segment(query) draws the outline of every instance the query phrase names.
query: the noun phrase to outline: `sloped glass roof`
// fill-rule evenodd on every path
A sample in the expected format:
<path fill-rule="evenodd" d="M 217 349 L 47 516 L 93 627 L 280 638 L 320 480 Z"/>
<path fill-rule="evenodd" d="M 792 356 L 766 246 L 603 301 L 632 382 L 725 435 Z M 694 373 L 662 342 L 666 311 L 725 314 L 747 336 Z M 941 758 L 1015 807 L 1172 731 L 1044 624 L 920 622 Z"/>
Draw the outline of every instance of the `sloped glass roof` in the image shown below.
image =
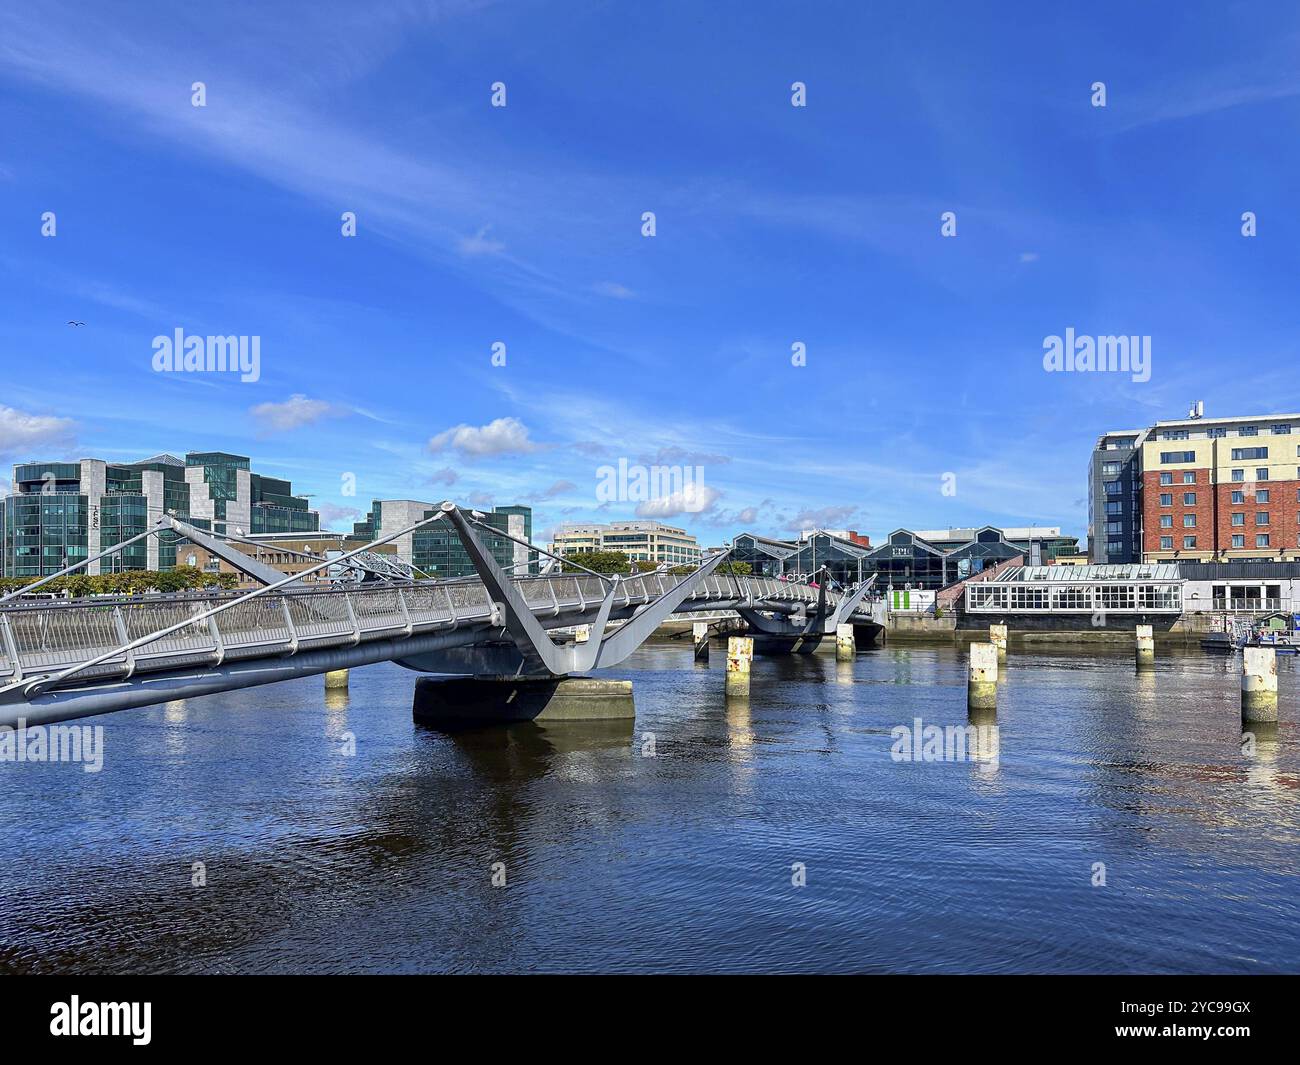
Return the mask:
<path fill-rule="evenodd" d="M 1177 563 L 1131 563 L 1133 564 L 1043 566 L 1017 567 L 1000 576 L 998 581 L 1037 581 L 1059 583 L 1072 583 L 1122 580 L 1126 581 L 1133 580 L 1177 581 L 1181 579 Z"/>

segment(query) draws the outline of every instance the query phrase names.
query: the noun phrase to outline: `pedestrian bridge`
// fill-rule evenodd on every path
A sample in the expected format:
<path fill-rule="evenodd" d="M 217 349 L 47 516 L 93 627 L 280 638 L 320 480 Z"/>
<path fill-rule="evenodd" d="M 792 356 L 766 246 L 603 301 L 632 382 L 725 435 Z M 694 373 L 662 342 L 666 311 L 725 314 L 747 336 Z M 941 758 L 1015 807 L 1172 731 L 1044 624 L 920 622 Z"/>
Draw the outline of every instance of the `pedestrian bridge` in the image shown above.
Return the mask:
<path fill-rule="evenodd" d="M 883 626 L 883 604 L 866 599 L 867 585 L 849 593 L 773 579 L 715 573 L 726 552 L 716 554 L 689 575 L 651 573 L 620 578 L 587 573 L 518 577 L 506 575 L 474 531 L 474 516 L 444 504 L 443 516 L 455 526 L 478 571 L 477 579 L 391 581 L 320 587 L 260 571 L 266 585 L 251 591 L 64 600 L 11 599 L 0 607 L 0 725 L 48 723 L 389 661 L 420 672 L 473 677 L 556 677 L 616 665 L 634 651 L 662 621 L 676 613 L 737 611 L 773 650 L 811 651 L 841 623 L 866 627 L 870 638 Z M 200 530 L 166 518 L 162 524 L 208 546 L 219 546 Z M 549 630 L 576 628 L 590 637 L 555 642 Z M 253 562 L 227 545 L 220 545 L 223 557 Z"/>

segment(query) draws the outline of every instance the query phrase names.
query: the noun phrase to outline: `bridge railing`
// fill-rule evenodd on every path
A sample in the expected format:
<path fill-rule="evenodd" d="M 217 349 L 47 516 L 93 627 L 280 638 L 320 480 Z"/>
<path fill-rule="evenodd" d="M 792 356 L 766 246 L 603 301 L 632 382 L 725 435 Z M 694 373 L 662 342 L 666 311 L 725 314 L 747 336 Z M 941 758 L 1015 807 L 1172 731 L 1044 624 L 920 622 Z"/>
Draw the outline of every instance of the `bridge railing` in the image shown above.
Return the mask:
<path fill-rule="evenodd" d="M 220 614 L 185 623 L 241 593 L 219 592 L 195 595 L 94 598 L 57 602 L 16 600 L 0 609 L 0 683 L 69 669 L 171 627 L 176 630 L 74 673 L 68 683 L 272 655 L 435 631 L 486 622 L 493 614 L 486 587 L 475 579 L 366 587 L 293 589 L 236 602 Z M 520 577 L 514 581 L 539 617 L 594 611 L 608 592 L 611 581 L 586 574 Z M 699 582 L 685 602 L 817 602 L 818 589 L 770 578 L 711 574 Z M 614 607 L 632 609 L 674 589 L 682 577 L 648 572 L 617 581 Z"/>

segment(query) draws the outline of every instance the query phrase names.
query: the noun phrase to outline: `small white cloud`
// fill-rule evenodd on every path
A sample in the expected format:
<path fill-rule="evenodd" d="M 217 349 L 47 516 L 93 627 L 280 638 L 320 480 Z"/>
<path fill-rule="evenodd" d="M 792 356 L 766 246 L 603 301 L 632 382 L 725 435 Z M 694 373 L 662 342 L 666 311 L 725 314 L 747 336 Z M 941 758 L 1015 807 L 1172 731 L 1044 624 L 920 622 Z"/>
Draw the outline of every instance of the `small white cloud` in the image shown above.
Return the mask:
<path fill-rule="evenodd" d="M 594 291 L 611 298 L 623 300 L 633 298 L 634 294 L 632 290 L 621 284 L 609 281 L 602 281 L 592 286 Z"/>
<path fill-rule="evenodd" d="M 436 454 L 448 449 L 454 450 L 468 456 L 488 456 L 529 453 L 539 449 L 539 445 L 530 439 L 528 428 L 515 417 L 497 418 L 485 426 L 477 427 L 461 424 L 436 435 L 427 442 L 429 451 Z"/>
<path fill-rule="evenodd" d="M 668 518 L 683 514 L 702 514 L 711 511 L 723 493 L 711 487 L 698 482 L 688 482 L 682 489 L 667 496 L 655 498 L 639 504 L 636 509 L 637 516 L 648 518 Z"/>
<path fill-rule="evenodd" d="M 458 249 L 463 256 L 479 256 L 500 254 L 505 248 L 504 243 L 491 239 L 487 235 L 491 227 L 485 225 L 475 235 L 468 237 L 461 237 L 458 241 Z"/>
<path fill-rule="evenodd" d="M 434 472 L 429 478 L 429 484 L 435 485 L 441 484 L 450 485 L 454 484 L 458 479 L 458 475 L 456 471 L 449 467 L 444 467 Z"/>
<path fill-rule="evenodd" d="M 1029 263 L 1037 261 L 1039 257 L 1038 252 L 1021 252 L 1019 255 L 1019 262 L 1024 263 Z"/>
<path fill-rule="evenodd" d="M 302 394 L 293 394 L 289 399 L 281 403 L 267 402 L 253 407 L 250 412 L 262 432 L 287 431 L 317 422 L 325 417 L 342 413 L 329 402 L 311 399 Z"/>
<path fill-rule="evenodd" d="M 70 442 L 74 422 L 68 419 L 49 416 L 36 415 L 5 406 L 0 406 L 0 453 L 19 452 L 31 447 Z"/>

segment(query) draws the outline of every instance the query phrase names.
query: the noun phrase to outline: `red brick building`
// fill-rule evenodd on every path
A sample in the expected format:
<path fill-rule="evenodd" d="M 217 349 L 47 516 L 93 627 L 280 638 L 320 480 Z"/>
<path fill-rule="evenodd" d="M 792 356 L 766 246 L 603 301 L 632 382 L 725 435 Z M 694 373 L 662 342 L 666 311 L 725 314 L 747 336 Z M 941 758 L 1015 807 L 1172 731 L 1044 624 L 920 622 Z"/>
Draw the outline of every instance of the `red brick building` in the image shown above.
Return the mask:
<path fill-rule="evenodd" d="M 1246 418 L 1216 419 L 1195 418 L 1157 423 L 1146 435 L 1141 447 L 1142 556 L 1144 561 L 1211 559 L 1232 560 L 1253 559 L 1280 560 L 1300 558 L 1300 415 L 1270 415 Z"/>

